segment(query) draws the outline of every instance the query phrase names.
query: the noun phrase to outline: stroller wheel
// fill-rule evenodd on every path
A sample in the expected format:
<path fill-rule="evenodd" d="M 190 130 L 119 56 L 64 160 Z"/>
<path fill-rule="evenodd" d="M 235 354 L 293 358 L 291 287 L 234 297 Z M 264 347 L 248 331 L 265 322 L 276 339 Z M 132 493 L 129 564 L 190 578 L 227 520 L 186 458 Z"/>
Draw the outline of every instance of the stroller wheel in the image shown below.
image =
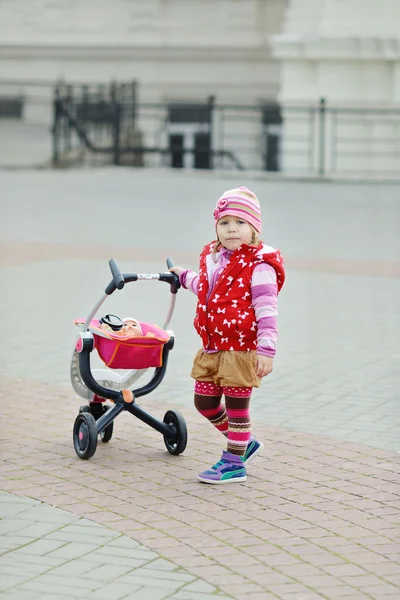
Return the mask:
<path fill-rule="evenodd" d="M 73 441 L 75 450 L 79 458 L 89 460 L 95 453 L 97 446 L 97 427 L 96 422 L 93 416 L 85 411 L 79 414 L 76 418 L 73 429 Z"/>
<path fill-rule="evenodd" d="M 112 421 L 100 434 L 100 440 L 104 443 L 108 443 L 111 439 L 113 434 L 113 430 L 114 422 Z M 104 406 L 103 409 L 103 414 L 109 410 L 111 406 Z"/>
<path fill-rule="evenodd" d="M 164 417 L 164 423 L 170 425 L 172 434 L 171 437 L 164 435 L 164 442 L 168 451 L 174 455 L 179 455 L 185 450 L 187 443 L 187 430 L 186 423 L 183 417 L 179 412 L 171 411 L 167 411 Z"/>

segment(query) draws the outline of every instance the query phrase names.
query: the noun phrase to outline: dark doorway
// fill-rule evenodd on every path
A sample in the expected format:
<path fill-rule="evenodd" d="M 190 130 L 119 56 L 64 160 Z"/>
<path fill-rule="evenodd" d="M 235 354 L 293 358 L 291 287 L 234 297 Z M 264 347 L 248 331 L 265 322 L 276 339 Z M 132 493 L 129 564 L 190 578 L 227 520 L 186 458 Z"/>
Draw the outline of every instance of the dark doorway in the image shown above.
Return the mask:
<path fill-rule="evenodd" d="M 168 128 L 169 146 L 171 154 L 171 167 L 178 168 L 212 169 L 212 119 L 214 99 L 210 97 L 208 103 L 193 103 L 187 102 L 171 103 L 168 107 Z"/>
<path fill-rule="evenodd" d="M 171 159 L 171 168 L 183 168 L 184 164 L 184 151 L 183 153 L 184 146 L 184 136 L 179 134 L 174 134 L 169 136 L 169 147 Z"/>

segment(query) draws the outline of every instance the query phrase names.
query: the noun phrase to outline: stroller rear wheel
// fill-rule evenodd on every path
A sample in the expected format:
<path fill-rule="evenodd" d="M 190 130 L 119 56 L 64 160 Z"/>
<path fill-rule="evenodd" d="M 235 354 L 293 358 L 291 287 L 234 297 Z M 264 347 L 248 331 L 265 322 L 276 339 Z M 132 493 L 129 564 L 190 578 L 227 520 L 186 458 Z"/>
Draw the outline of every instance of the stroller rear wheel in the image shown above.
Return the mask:
<path fill-rule="evenodd" d="M 98 410 L 96 405 L 96 411 L 92 412 L 90 405 L 81 405 L 79 409 L 79 414 L 84 413 L 89 413 L 93 415 L 96 421 L 112 407 L 109 406 L 101 405 Z M 105 428 L 99 435 L 100 439 L 103 443 L 108 443 L 111 439 L 113 434 L 113 430 L 114 422 L 113 422 Z"/>
<path fill-rule="evenodd" d="M 97 446 L 97 426 L 94 418 L 89 412 L 83 411 L 76 418 L 73 429 L 73 441 L 75 450 L 79 458 L 87 460 L 89 459 L 95 454 Z"/>
<path fill-rule="evenodd" d="M 179 455 L 185 450 L 187 443 L 187 430 L 186 423 L 183 417 L 179 412 L 173 411 L 167 411 L 164 417 L 163 421 L 170 426 L 172 433 L 171 437 L 164 435 L 164 442 L 168 451 L 174 455 Z"/>

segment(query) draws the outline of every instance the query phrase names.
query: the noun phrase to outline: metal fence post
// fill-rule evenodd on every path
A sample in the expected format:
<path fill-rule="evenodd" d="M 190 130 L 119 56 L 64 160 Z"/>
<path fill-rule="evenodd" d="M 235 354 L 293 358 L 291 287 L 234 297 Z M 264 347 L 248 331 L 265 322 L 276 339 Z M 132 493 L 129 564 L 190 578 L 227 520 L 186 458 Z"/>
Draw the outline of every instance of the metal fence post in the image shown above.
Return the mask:
<path fill-rule="evenodd" d="M 121 122 L 121 104 L 118 100 L 113 103 L 113 165 L 120 165 L 120 144 Z"/>
<path fill-rule="evenodd" d="M 215 101 L 215 97 L 211 95 L 208 99 L 208 112 L 209 134 L 209 168 L 214 169 L 214 138 L 213 134 L 214 132 L 214 117 Z"/>
<path fill-rule="evenodd" d="M 71 127 L 68 119 L 64 119 L 63 135 L 64 139 L 65 149 L 70 150 L 72 146 L 71 141 Z M 71 109 L 72 103 L 72 86 L 67 84 L 66 89 L 65 101 L 68 108 Z"/>
<path fill-rule="evenodd" d="M 325 130 L 326 108 L 326 103 L 325 98 L 320 98 L 319 107 L 318 112 L 319 110 L 319 158 L 318 171 L 320 176 L 324 176 L 325 172 Z"/>
<path fill-rule="evenodd" d="M 137 105 L 137 82 L 133 81 L 131 85 L 131 97 L 130 101 L 131 105 L 131 109 L 132 127 L 134 127 L 136 123 Z"/>
<path fill-rule="evenodd" d="M 53 105 L 53 123 L 51 131 L 52 135 L 52 160 L 53 164 L 59 164 L 59 142 L 60 120 L 62 111 L 61 104 L 59 86 L 57 85 L 54 92 Z"/>

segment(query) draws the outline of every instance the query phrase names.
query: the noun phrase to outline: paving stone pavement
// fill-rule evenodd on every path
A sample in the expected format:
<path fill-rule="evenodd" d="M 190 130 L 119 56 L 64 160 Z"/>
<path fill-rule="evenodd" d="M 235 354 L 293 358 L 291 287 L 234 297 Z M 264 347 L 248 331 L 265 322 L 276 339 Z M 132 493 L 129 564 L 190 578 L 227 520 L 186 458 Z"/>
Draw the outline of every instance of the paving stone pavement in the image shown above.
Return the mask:
<path fill-rule="evenodd" d="M 177 600 L 214 597 L 288 600 L 394 598 L 400 597 L 399 490 L 399 375 L 400 225 L 399 186 L 301 183 L 211 175 L 105 169 L 93 171 L 1 173 L 1 222 L 0 226 L 3 335 L 1 348 L 0 525 L 0 596 L 7 598 L 142 598 L 173 598 Z M 182 457 L 167 454 L 161 435 L 126 413 L 117 417 L 112 442 L 100 445 L 91 461 L 79 461 L 72 447 L 71 428 L 80 403 L 69 385 L 68 369 L 74 339 L 73 318 L 84 316 L 109 281 L 107 258 L 115 256 L 125 271 L 160 272 L 166 254 L 182 265 L 195 266 L 198 252 L 212 234 L 212 209 L 218 194 L 239 183 L 252 186 L 264 202 L 264 238 L 284 252 L 289 278 L 280 299 L 280 345 L 274 372 L 254 394 L 252 404 L 255 433 L 266 443 L 264 453 L 250 466 L 247 483 L 217 488 L 197 483 L 196 474 L 220 455 L 221 439 L 192 409 L 192 383 L 188 374 L 198 341 L 190 325 L 196 300 L 189 293 L 179 292 L 172 324 L 177 340 L 165 379 L 155 393 L 142 399 L 141 405 L 161 419 L 167 409 L 180 408 L 189 426 L 189 444 Z M 113 296 L 106 310 L 162 323 L 169 301 L 168 287 L 157 282 L 142 282 Z"/>
<path fill-rule="evenodd" d="M 0 529 L 1 533 L 0 552 L 0 595 L 18 600 L 28 598 L 84 598 L 103 600 L 125 598 L 146 600 L 150 598 L 185 600 L 192 598 L 229 598 L 224 594 L 215 594 L 218 589 L 204 582 L 125 535 L 92 521 L 35 500 L 0 492 Z"/>

